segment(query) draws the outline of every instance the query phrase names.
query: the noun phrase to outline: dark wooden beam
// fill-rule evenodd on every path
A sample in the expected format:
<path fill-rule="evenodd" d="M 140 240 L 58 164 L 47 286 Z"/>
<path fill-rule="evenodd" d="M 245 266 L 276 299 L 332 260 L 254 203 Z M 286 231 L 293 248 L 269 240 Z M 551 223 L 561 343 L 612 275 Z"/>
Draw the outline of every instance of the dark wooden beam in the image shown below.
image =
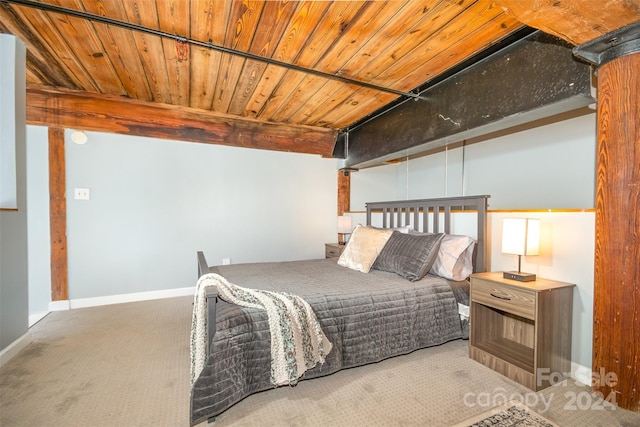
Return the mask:
<path fill-rule="evenodd" d="M 378 165 L 386 161 L 435 149 L 451 144 L 586 106 L 594 102 L 591 92 L 591 71 L 588 65 L 575 61 L 569 44 L 555 37 L 539 32 L 535 32 L 426 90 L 423 94 L 428 100 L 408 101 L 391 109 L 354 129 L 349 131 L 347 149 L 346 166 L 360 168 Z"/>
<path fill-rule="evenodd" d="M 51 289 L 52 301 L 61 301 L 68 300 L 68 273 L 66 227 L 66 185 L 64 129 L 50 127 L 48 132 L 49 142 L 49 182 L 50 204 L 50 232 L 51 254 Z"/>
<path fill-rule="evenodd" d="M 27 86 L 27 123 L 38 125 L 115 133 L 250 148 L 313 154 L 331 157 L 337 132 L 321 128 L 270 123 L 224 115 L 197 109 L 135 100 L 123 97 L 56 89 L 51 89 L 39 86 Z"/>

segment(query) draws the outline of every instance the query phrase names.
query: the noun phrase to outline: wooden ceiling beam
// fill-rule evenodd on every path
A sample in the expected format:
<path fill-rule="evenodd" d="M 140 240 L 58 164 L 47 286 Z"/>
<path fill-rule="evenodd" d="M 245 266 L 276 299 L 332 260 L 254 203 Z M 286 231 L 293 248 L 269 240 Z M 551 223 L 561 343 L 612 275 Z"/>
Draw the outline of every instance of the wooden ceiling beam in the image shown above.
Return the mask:
<path fill-rule="evenodd" d="M 627 25 L 640 20 L 640 0 L 607 0 L 575 1 L 540 0 L 527 1 L 517 0 L 495 0 L 507 13 L 526 25 L 558 37 L 575 45 L 584 43 Z"/>
<path fill-rule="evenodd" d="M 27 124 L 122 134 L 250 148 L 313 154 L 331 157 L 337 134 L 336 131 L 308 126 L 290 125 L 262 122 L 197 109 L 130 99 L 125 97 L 104 95 L 63 89 L 53 89 L 37 85 L 28 85 L 27 90 Z"/>

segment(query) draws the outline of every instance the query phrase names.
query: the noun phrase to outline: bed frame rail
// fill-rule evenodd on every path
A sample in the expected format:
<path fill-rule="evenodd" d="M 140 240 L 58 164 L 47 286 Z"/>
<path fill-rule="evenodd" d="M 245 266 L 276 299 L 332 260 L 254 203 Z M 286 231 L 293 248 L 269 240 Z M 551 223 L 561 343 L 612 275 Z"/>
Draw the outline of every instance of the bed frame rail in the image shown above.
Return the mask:
<path fill-rule="evenodd" d="M 197 252 L 198 274 L 199 279 L 202 275 L 210 273 L 210 270 L 204 254 L 201 250 Z"/>
<path fill-rule="evenodd" d="M 218 298 L 217 287 L 208 287 L 206 292 L 207 308 L 207 320 L 212 319 L 216 319 L 216 309 Z M 202 251 L 197 251 L 198 273 L 198 278 L 202 277 L 202 276 L 211 272 L 211 270 Z M 209 343 L 207 347 L 207 357 L 210 353 L 210 346 L 213 341 L 213 338 L 216 332 L 216 325 L 215 321 L 211 322 L 207 321 L 207 342 Z"/>
<path fill-rule="evenodd" d="M 366 203 L 366 221 L 370 226 L 372 219 L 372 213 L 377 212 L 382 212 L 382 228 L 391 228 L 405 226 L 411 226 L 416 230 L 422 232 L 442 232 L 450 234 L 452 211 L 477 212 L 477 240 L 475 262 L 475 272 L 482 272 L 487 271 L 486 239 L 487 235 L 487 212 L 489 195 L 479 195 L 477 196 L 466 196 L 445 198 L 423 199 L 400 201 L 376 202 Z M 440 227 L 440 216 L 443 212 L 444 226 Z"/>

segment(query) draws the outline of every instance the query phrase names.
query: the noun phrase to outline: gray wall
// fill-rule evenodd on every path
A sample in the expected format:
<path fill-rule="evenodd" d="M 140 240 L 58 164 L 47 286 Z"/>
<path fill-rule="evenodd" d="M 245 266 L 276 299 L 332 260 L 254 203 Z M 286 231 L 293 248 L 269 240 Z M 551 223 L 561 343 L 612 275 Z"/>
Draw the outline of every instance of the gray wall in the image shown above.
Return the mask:
<path fill-rule="evenodd" d="M 51 256 L 50 231 L 48 140 L 47 128 L 38 126 L 27 126 L 27 180 L 28 184 L 27 203 L 29 207 L 27 216 L 28 222 L 28 271 L 29 283 L 28 288 L 29 300 L 29 327 L 48 313 L 51 300 L 51 270 L 50 266 Z"/>
<path fill-rule="evenodd" d="M 490 202 L 491 209 L 543 209 L 547 208 L 562 209 L 591 208 L 595 205 L 596 113 L 593 111 L 587 115 L 508 135 L 486 142 L 470 145 L 465 153 L 464 194 L 476 194 L 480 192 L 492 195 Z"/>
<path fill-rule="evenodd" d="M 324 257 L 324 243 L 336 241 L 336 161 L 311 155 L 274 152 L 89 132 L 89 143 L 81 146 L 71 143 L 70 130 L 66 132 L 67 233 L 70 300 L 153 291 L 160 291 L 194 286 L 196 279 L 195 251 L 204 250 L 210 264 L 220 264 L 225 257 L 234 263 Z M 48 136 L 46 127 L 27 126 L 29 206 L 29 323 L 32 324 L 48 312 L 51 294 L 48 173 Z M 90 188 L 90 201 L 73 200 L 74 188 Z"/>
<path fill-rule="evenodd" d="M 21 86 L 15 87 L 17 73 L 20 69 L 20 59 L 16 60 L 21 50 L 21 44 L 14 36 L 7 34 L 0 34 L 0 164 L 0 208 L 17 208 L 16 193 L 16 128 L 25 125 L 16 121 L 16 92 L 21 90 Z"/>
<path fill-rule="evenodd" d="M 230 258 L 233 263 L 323 257 L 323 242 L 335 241 L 336 161 L 308 155 L 273 152 L 90 132 L 87 145 L 76 145 L 70 142 L 70 130 L 66 133 L 69 273 L 70 299 L 78 299 L 193 286 L 195 279 L 195 250 L 204 250 L 211 265 L 222 263 L 223 258 Z M 518 209 L 528 207 L 588 207 L 593 204 L 594 118 L 592 114 L 475 144 L 420 158 L 395 165 L 366 169 L 352 175 L 352 210 L 363 209 L 366 201 L 489 193 L 491 209 Z M 29 127 L 30 200 L 42 208 L 31 214 L 30 229 L 34 231 L 29 256 L 38 262 L 32 266 L 32 315 L 36 315 L 50 296 L 50 272 L 34 266 L 48 264 L 48 191 L 45 167 L 47 145 L 45 128 Z M 548 199 L 536 201 L 535 205 L 523 205 L 519 194 L 530 194 L 537 185 Z M 91 201 L 73 200 L 73 188 L 90 188 Z M 502 165 L 521 158 L 529 149 L 522 167 L 505 172 Z M 571 189 L 559 192 L 543 183 L 556 179 Z M 572 166 L 571 174 L 565 174 L 566 166 Z"/>
<path fill-rule="evenodd" d="M 88 132 L 89 141 L 84 145 L 76 145 L 70 141 L 71 130 L 66 133 L 67 228 L 70 300 L 195 286 L 197 277 L 196 250 L 204 250 L 210 264 L 221 264 L 224 258 L 230 258 L 232 263 L 320 258 L 324 256 L 324 243 L 336 241 L 336 175 L 337 161 L 317 156 L 256 150 L 100 133 Z M 74 188 L 90 188 L 91 201 L 73 200 Z"/>
<path fill-rule="evenodd" d="M 2 80 L 0 80 L 0 97 L 4 99 L 11 98 L 13 103 L 3 102 L 0 117 L 0 134 L 5 144 L 11 137 L 15 142 L 15 174 L 17 210 L 0 211 L 0 350 L 4 349 L 27 332 L 28 313 L 27 300 L 28 273 L 27 268 L 27 226 L 25 120 L 26 115 L 25 110 L 25 82 L 26 70 L 25 65 L 26 51 L 23 43 L 11 36 L 0 35 L 1 53 L 0 58 L 3 67 Z"/>
<path fill-rule="evenodd" d="M 490 209 L 594 208 L 595 168 L 595 111 L 584 115 L 527 129 L 488 140 L 395 164 L 365 169 L 351 175 L 351 210 L 362 210 L 367 201 L 423 198 L 483 194 L 490 194 Z"/>

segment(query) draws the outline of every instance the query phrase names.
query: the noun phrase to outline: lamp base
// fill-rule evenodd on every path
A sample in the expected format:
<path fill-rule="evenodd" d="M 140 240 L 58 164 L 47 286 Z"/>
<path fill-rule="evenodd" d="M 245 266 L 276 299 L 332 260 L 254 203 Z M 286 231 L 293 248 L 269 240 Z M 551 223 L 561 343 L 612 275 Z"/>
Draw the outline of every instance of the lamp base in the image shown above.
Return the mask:
<path fill-rule="evenodd" d="M 341 245 L 346 245 L 347 241 L 347 235 L 351 233 L 338 233 L 338 244 Z"/>
<path fill-rule="evenodd" d="M 536 275 L 531 273 L 518 272 L 514 271 L 511 271 L 507 272 L 503 272 L 503 278 L 524 282 L 528 282 L 537 280 L 536 279 Z"/>

